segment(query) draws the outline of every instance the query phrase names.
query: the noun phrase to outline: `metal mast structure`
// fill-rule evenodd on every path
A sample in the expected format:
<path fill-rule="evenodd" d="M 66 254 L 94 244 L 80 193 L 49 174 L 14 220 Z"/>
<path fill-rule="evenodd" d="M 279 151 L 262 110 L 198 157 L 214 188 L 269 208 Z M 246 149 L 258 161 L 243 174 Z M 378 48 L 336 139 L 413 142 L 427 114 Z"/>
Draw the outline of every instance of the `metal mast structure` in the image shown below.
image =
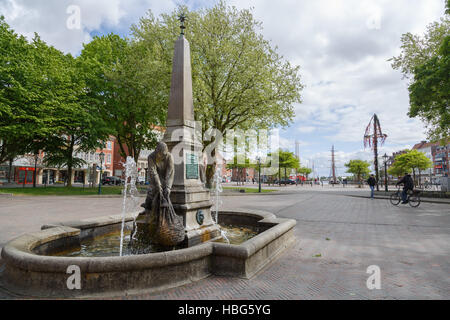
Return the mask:
<path fill-rule="evenodd" d="M 370 146 L 374 152 L 374 162 L 376 177 L 377 182 L 379 181 L 378 154 L 378 145 L 382 146 L 388 136 L 382 132 L 381 126 L 378 118 L 376 114 L 374 114 L 369 123 L 366 129 L 364 136 L 364 147 Z M 378 183 L 377 184 L 377 191 L 379 191 L 379 187 Z"/>
<path fill-rule="evenodd" d="M 335 149 L 333 144 L 331 152 L 332 159 L 331 157 L 331 172 L 330 177 L 331 177 L 334 184 L 335 184 L 337 180 L 336 177 L 336 173 L 335 156 Z"/>
<path fill-rule="evenodd" d="M 316 177 L 315 172 L 314 159 L 312 162 L 312 173 L 313 177 L 312 177 L 314 181 Z"/>

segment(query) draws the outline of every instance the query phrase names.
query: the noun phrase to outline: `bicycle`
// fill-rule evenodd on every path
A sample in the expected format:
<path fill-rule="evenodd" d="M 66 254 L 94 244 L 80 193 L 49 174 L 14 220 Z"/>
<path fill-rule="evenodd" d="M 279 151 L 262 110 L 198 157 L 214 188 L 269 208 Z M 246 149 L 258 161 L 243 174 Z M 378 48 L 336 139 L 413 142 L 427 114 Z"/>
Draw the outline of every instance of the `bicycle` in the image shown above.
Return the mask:
<path fill-rule="evenodd" d="M 420 195 L 420 191 L 416 190 L 408 190 L 407 193 L 407 201 L 411 207 L 417 207 L 419 206 L 421 202 Z M 395 193 L 391 194 L 390 199 L 391 204 L 395 206 L 399 205 L 402 200 L 401 193 L 399 185 L 397 188 L 398 189 Z"/>

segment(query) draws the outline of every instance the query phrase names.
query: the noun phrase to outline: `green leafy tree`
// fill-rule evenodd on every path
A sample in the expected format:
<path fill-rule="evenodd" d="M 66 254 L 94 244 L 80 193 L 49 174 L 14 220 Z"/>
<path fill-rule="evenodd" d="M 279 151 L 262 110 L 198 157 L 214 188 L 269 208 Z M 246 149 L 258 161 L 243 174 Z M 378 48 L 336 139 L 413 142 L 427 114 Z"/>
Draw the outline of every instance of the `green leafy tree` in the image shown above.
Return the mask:
<path fill-rule="evenodd" d="M 370 172 L 369 167 L 370 167 L 370 163 L 366 161 L 360 160 L 350 160 L 349 162 L 344 165 L 348 168 L 347 173 L 351 173 L 356 176 L 356 180 L 360 183 L 359 187 L 361 187 L 361 183 L 362 179 L 366 177 Z"/>
<path fill-rule="evenodd" d="M 65 55 L 57 49 L 48 46 L 37 37 L 33 43 L 35 58 L 39 66 L 41 79 L 40 84 L 43 97 L 43 104 L 48 107 L 46 111 L 51 127 L 47 133 L 35 142 L 43 146 L 46 155 L 44 160 L 47 165 L 60 168 L 67 167 L 67 185 L 71 187 L 71 180 L 73 169 L 82 165 L 85 161 L 74 156 L 75 151 L 90 151 L 102 146 L 102 142 L 108 138 L 108 130 L 96 105 L 91 103 L 91 99 L 87 95 L 86 84 L 85 80 L 87 76 L 83 71 L 81 61 L 69 55 Z"/>
<path fill-rule="evenodd" d="M 409 33 L 403 34 L 401 40 L 402 44 L 401 48 L 402 50 L 399 56 L 391 58 L 393 68 L 401 70 L 404 76 L 410 79 L 409 91 L 410 95 L 410 108 L 408 114 L 411 117 L 420 117 L 428 127 L 428 134 L 430 139 L 436 141 L 446 141 L 450 135 L 449 87 L 450 87 L 448 74 L 450 66 L 449 48 L 450 20 L 450 5 L 447 0 L 446 7 L 446 15 L 437 22 L 432 23 L 427 27 L 427 31 L 423 37 Z"/>
<path fill-rule="evenodd" d="M 163 14 L 157 20 L 151 12 L 132 28 L 134 38 L 155 50 L 155 55 L 167 64 L 166 70 L 170 72 L 174 42 L 180 32 L 177 14 L 184 12 L 188 17 L 186 36 L 191 48 L 194 102 L 196 120 L 201 121 L 203 134 L 210 128 L 216 128 L 225 136 L 230 129 L 251 129 L 270 128 L 278 126 L 286 126 L 292 121 L 294 114 L 294 103 L 301 103 L 300 93 L 303 87 L 300 80 L 299 67 L 294 67 L 280 55 L 272 45 L 260 35 L 261 23 L 255 20 L 250 10 L 240 10 L 226 5 L 223 0 L 210 8 L 191 12 L 184 6 L 169 14 Z M 207 180 L 212 179 L 215 165 L 210 165 L 207 171 Z"/>
<path fill-rule="evenodd" d="M 142 149 L 152 149 L 156 144 L 158 138 L 154 127 L 164 125 L 168 102 L 169 74 L 165 64 L 154 54 L 153 45 L 141 42 L 133 42 L 113 34 L 97 37 L 90 43 L 84 46 L 81 56 L 85 71 L 90 73 L 87 83 L 90 91 L 88 95 L 98 107 L 118 143 L 123 157 L 130 156 L 137 161 Z"/>
<path fill-rule="evenodd" d="M 298 158 L 291 152 L 280 149 L 277 152 L 273 153 L 269 153 L 268 156 L 270 160 L 266 165 L 269 167 L 273 166 L 272 165 L 272 159 L 277 159 L 278 161 L 278 176 L 279 184 L 281 184 L 281 179 L 282 175 L 281 173 L 283 168 L 284 174 L 284 178 L 286 181 L 287 177 L 287 170 L 290 169 L 296 169 L 300 168 L 300 162 Z"/>
<path fill-rule="evenodd" d="M 409 116 L 414 117 L 418 116 L 428 123 L 430 131 L 430 137 L 434 140 L 446 141 L 450 136 L 450 76 L 450 35 L 445 38 L 437 56 L 433 57 L 425 63 L 415 68 L 414 81 L 409 87 L 410 97 L 410 107 Z"/>
<path fill-rule="evenodd" d="M 237 184 L 242 183 L 243 185 L 245 181 L 244 170 L 248 168 L 254 168 L 255 166 L 251 164 L 251 162 L 249 158 L 245 158 L 244 162 L 240 161 L 240 159 L 238 159 L 238 156 L 234 156 L 233 160 L 231 162 L 227 162 L 227 166 L 226 164 L 227 169 L 235 170 L 236 171 L 238 180 L 237 179 Z"/>
<path fill-rule="evenodd" d="M 416 150 L 409 150 L 405 153 L 395 157 L 394 162 L 390 169 L 388 170 L 389 174 L 397 176 L 403 175 L 407 172 L 412 172 L 415 183 L 416 181 L 416 170 L 420 176 L 421 172 L 433 166 L 431 160 L 426 157 L 425 154 Z"/>
<path fill-rule="evenodd" d="M 18 36 L 0 16 L 0 163 L 7 161 L 12 162 L 16 156 L 29 152 L 32 148 L 33 141 L 37 138 L 46 135 L 50 129 L 45 95 L 41 84 L 42 76 L 39 64 L 37 62 L 33 46 L 22 36 Z"/>
<path fill-rule="evenodd" d="M 312 169 L 307 167 L 300 167 L 298 170 L 298 172 L 306 177 L 307 180 L 309 175 L 310 174 L 312 173 Z"/>
<path fill-rule="evenodd" d="M 82 160 L 73 156 L 75 149 L 90 150 L 100 146 L 99 140 L 108 137 L 98 111 L 87 96 L 87 88 L 85 83 L 86 75 L 79 66 L 78 60 L 69 55 L 65 55 L 57 49 L 49 46 L 36 35 L 31 43 L 27 42 L 25 38 L 17 36 L 1 18 L 0 21 L 0 99 L 0 162 L 7 160 L 11 163 L 15 156 L 30 152 L 36 154 L 41 150 L 45 150 L 47 166 L 67 167 L 69 177 L 71 177 L 72 169 L 81 164 Z"/>
<path fill-rule="evenodd" d="M 407 172 L 411 172 L 411 169 L 406 168 L 404 167 L 399 163 L 394 162 L 388 170 L 388 174 L 399 177 L 404 175 Z"/>

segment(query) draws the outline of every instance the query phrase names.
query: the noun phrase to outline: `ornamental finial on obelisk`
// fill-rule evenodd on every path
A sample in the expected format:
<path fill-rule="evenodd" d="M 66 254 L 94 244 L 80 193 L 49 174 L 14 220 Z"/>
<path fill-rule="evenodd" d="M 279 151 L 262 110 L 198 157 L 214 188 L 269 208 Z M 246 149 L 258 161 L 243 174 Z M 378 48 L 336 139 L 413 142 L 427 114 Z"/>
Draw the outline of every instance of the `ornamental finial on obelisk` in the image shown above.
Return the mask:
<path fill-rule="evenodd" d="M 180 14 L 178 21 L 179 20 L 181 23 L 180 27 L 181 31 L 181 35 L 184 35 L 184 29 L 186 29 L 185 24 L 185 22 L 187 18 L 184 14 L 185 13 Z"/>

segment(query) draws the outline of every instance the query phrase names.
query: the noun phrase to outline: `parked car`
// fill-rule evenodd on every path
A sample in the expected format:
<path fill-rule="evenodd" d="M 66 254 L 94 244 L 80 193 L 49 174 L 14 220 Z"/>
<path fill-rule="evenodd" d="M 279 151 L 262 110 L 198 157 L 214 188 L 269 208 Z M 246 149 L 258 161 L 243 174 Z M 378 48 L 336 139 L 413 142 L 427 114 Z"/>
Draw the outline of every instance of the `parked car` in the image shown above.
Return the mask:
<path fill-rule="evenodd" d="M 112 176 L 108 177 L 104 177 L 102 180 L 102 184 L 105 185 L 121 185 L 123 184 L 123 180 L 120 178 Z"/>
<path fill-rule="evenodd" d="M 276 179 L 275 184 L 295 184 L 295 180 L 289 179 L 282 179 L 281 180 L 277 180 Z"/>
<path fill-rule="evenodd" d="M 140 176 L 137 178 L 137 182 L 141 185 L 144 185 L 145 183 L 145 177 Z"/>

